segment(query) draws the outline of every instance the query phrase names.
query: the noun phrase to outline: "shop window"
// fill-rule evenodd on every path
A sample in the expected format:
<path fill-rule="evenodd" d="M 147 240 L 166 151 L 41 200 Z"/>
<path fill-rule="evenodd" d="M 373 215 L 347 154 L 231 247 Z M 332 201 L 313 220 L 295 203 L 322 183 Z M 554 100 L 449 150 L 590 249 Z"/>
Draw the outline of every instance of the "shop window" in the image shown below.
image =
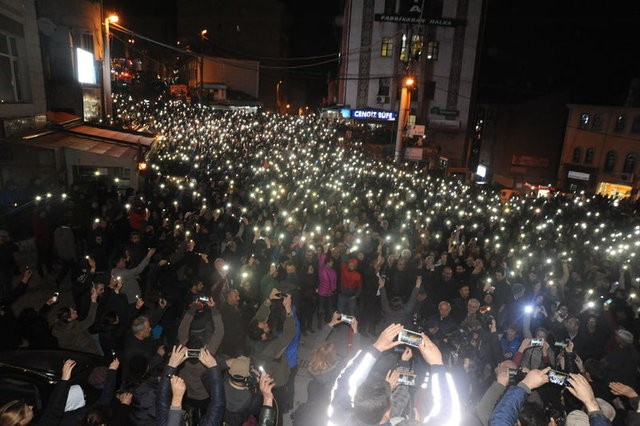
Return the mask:
<path fill-rule="evenodd" d="M 611 172 L 614 170 L 615 166 L 616 159 L 616 155 L 615 151 L 608 151 L 605 158 L 604 169 L 605 172 Z"/>
<path fill-rule="evenodd" d="M 635 168 L 636 158 L 636 154 L 632 153 L 630 153 L 626 155 L 625 160 L 623 166 L 623 173 L 633 173 Z"/>
<path fill-rule="evenodd" d="M 589 114 L 585 113 L 581 114 L 579 122 L 579 128 L 583 129 L 587 129 L 589 126 L 590 118 Z"/>
<path fill-rule="evenodd" d="M 626 119 L 624 115 L 621 114 L 617 116 L 614 129 L 615 132 L 623 132 L 625 127 L 626 121 Z"/>
<path fill-rule="evenodd" d="M 391 57 L 393 53 L 393 39 L 388 37 L 384 37 L 383 39 L 382 37 L 381 52 L 381 56 L 384 57 Z"/>
<path fill-rule="evenodd" d="M 592 164 L 594 159 L 595 152 L 593 148 L 589 148 L 586 150 L 585 157 L 585 163 L 588 164 Z"/>
<path fill-rule="evenodd" d="M 579 163 L 581 160 L 582 154 L 582 150 L 580 147 L 576 147 L 573 151 L 572 160 L 573 163 Z"/>

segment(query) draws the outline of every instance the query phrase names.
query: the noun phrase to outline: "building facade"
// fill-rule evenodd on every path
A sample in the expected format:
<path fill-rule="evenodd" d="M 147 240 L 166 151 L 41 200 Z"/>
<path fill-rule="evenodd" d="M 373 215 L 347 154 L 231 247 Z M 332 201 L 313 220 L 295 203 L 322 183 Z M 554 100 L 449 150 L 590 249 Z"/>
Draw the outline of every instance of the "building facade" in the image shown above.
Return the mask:
<path fill-rule="evenodd" d="M 43 128 L 46 123 L 46 103 L 36 11 L 34 0 L 0 0 L 0 121 L 2 125 L 0 129 L 0 137 L 6 138 L 21 134 L 34 128 Z"/>
<path fill-rule="evenodd" d="M 484 5 L 482 0 L 438 0 L 427 2 L 416 0 L 347 0 L 345 4 L 341 51 L 341 62 L 337 87 L 330 102 L 355 108 L 369 108 L 398 111 L 400 104 L 400 94 L 404 77 L 413 76 L 416 83 L 411 93 L 409 124 L 425 125 L 424 145 L 439 148 L 441 155 L 447 158 L 451 167 L 465 166 L 471 131 L 470 116 L 474 103 L 479 41 L 483 21 Z"/>
<path fill-rule="evenodd" d="M 558 178 L 562 190 L 592 192 L 619 197 L 636 196 L 640 185 L 638 159 L 640 152 L 640 108 L 612 106 L 582 105 L 570 104 Z"/>

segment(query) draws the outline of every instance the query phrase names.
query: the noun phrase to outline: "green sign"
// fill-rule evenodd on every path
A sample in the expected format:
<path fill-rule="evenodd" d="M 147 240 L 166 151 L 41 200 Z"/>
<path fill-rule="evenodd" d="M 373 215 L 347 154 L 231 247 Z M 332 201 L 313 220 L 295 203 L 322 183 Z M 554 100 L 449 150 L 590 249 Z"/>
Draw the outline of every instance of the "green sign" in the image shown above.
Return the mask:
<path fill-rule="evenodd" d="M 460 114 L 458 110 L 444 109 L 439 108 L 441 107 L 433 106 L 430 111 L 432 114 L 441 115 L 445 116 L 456 117 Z"/>

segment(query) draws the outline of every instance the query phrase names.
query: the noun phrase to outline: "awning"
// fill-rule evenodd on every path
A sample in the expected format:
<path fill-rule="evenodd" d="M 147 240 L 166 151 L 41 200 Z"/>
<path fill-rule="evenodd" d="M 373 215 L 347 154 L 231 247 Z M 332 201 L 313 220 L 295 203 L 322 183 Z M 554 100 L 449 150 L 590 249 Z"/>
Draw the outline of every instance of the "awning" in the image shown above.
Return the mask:
<path fill-rule="evenodd" d="M 138 152 L 137 148 L 112 142 L 99 140 L 80 136 L 70 135 L 64 132 L 54 132 L 56 133 L 47 134 L 40 137 L 23 140 L 22 144 L 36 147 L 52 149 L 67 148 L 90 153 L 109 156 L 115 158 L 137 158 Z"/>
<path fill-rule="evenodd" d="M 146 135 L 125 132 L 84 125 L 67 128 L 66 131 L 71 133 L 119 142 L 123 142 L 137 145 L 138 143 L 144 146 L 148 147 L 152 145 L 154 138 Z"/>

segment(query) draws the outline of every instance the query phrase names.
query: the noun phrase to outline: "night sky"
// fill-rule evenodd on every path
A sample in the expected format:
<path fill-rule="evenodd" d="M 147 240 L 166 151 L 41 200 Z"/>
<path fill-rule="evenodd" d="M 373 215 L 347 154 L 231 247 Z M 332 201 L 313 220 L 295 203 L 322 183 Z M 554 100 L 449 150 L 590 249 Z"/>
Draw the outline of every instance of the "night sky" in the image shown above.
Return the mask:
<path fill-rule="evenodd" d="M 551 93 L 565 92 L 573 102 L 590 103 L 623 104 L 631 79 L 640 76 L 640 57 L 637 53 L 636 43 L 640 38 L 640 2 L 625 0 L 611 3 L 576 0 L 527 2 L 508 0 L 489 0 L 480 68 L 479 101 L 515 101 Z M 337 52 L 339 48 L 340 27 L 336 25 L 336 19 L 342 12 L 342 0 L 319 2 L 282 0 L 292 16 L 289 35 L 291 57 L 304 57 Z M 115 6 L 124 14 L 143 16 L 146 12 L 168 21 L 161 32 L 166 37 L 165 41 L 171 41 L 171 24 L 175 0 L 142 1 L 105 0 L 105 6 Z M 299 78 L 316 81 L 332 69 L 335 76 L 336 66 L 327 65 L 291 72 Z"/>
<path fill-rule="evenodd" d="M 574 0 L 570 1 L 546 1 L 528 2 L 504 0 L 489 0 L 482 60 L 480 67 L 480 98 L 490 100 L 513 100 L 550 93 L 566 92 L 574 103 L 593 103 L 620 104 L 624 101 L 631 79 L 640 76 L 640 58 L 636 52 L 635 42 L 640 39 L 640 3 L 628 1 L 610 3 Z"/>

